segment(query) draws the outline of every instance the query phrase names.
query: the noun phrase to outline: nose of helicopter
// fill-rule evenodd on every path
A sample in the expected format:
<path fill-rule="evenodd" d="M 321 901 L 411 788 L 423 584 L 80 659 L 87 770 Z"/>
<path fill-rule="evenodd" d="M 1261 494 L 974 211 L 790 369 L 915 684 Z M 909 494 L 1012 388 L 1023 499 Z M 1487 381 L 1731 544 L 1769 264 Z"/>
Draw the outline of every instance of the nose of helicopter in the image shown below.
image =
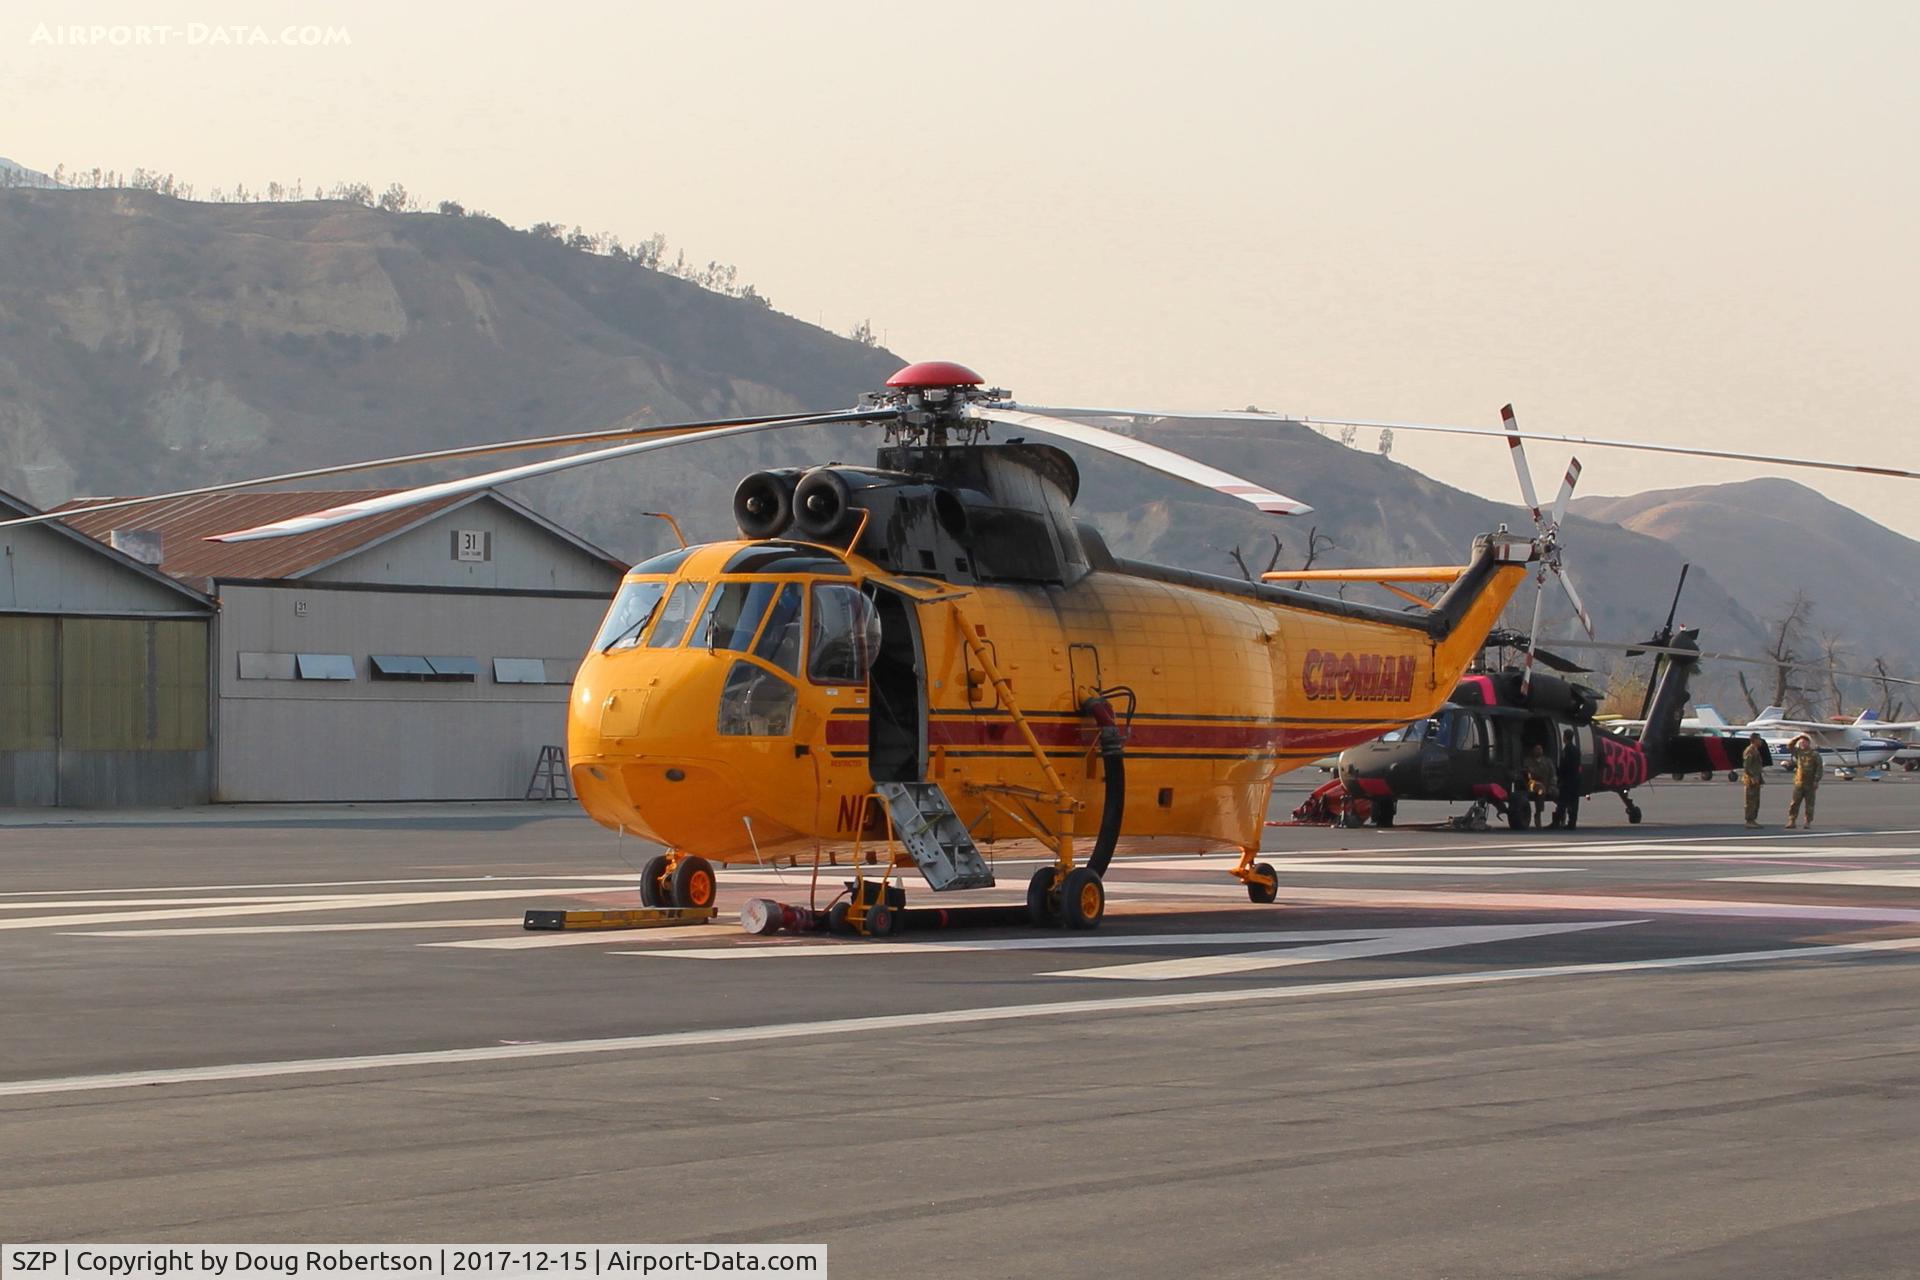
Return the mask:
<path fill-rule="evenodd" d="M 1389 794 L 1400 795 L 1415 791 L 1420 779 L 1420 744 L 1399 742 L 1372 742 L 1348 749 L 1339 757 L 1337 775 L 1347 793 L 1354 796 L 1369 795 L 1384 788 Z"/>
<path fill-rule="evenodd" d="M 577 674 L 569 704 L 568 756 L 575 795 L 595 819 L 634 835 L 719 860 L 735 855 L 751 856 L 758 847 L 788 839 L 796 833 L 769 815 L 782 807 L 768 803 L 796 762 L 811 768 L 794 750 L 792 738 L 732 736 L 717 730 L 724 686 L 737 655 L 680 649 L 589 656 Z"/>

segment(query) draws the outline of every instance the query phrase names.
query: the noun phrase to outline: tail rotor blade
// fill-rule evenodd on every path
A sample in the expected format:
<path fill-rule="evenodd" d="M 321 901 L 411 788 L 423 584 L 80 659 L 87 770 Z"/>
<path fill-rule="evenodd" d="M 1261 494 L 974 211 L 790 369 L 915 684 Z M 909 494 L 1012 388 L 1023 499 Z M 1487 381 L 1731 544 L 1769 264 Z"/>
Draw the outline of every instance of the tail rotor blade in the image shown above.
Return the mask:
<path fill-rule="evenodd" d="M 1518 477 L 1524 503 L 1529 509 L 1536 526 L 1544 524 L 1542 512 L 1531 477 L 1521 437 L 1518 433 L 1517 422 L 1513 408 L 1511 404 L 1502 407 L 1501 411 L 1511 455 Z"/>
<path fill-rule="evenodd" d="M 1590 616 L 1574 587 L 1570 575 L 1562 568 L 1556 565 L 1554 571 L 1559 582 L 1574 610 L 1575 617 L 1591 639 L 1595 634 L 1595 630 Z"/>
<path fill-rule="evenodd" d="M 1552 522 L 1555 527 L 1559 526 L 1564 519 L 1568 505 L 1582 469 L 1580 461 L 1576 457 L 1571 460 L 1553 508 Z"/>

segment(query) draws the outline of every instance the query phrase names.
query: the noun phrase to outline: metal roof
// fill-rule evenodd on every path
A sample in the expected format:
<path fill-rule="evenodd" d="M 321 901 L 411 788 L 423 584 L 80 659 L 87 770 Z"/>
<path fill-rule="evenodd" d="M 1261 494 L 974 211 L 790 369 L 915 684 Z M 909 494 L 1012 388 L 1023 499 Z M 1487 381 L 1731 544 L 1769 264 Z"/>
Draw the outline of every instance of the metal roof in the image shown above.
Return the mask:
<path fill-rule="evenodd" d="M 425 522 L 448 510 L 481 500 L 491 500 L 561 536 L 587 554 L 624 573 L 625 563 L 495 491 L 456 495 L 312 532 L 282 538 L 233 543 L 208 541 L 211 536 L 248 528 L 400 490 L 306 490 L 221 494 L 157 501 L 66 518 L 72 526 L 104 544 L 114 529 L 157 531 L 163 538 L 161 570 L 175 578 L 199 583 L 220 579 L 296 579 Z M 52 509 L 58 513 L 122 499 L 107 497 L 75 498 Z"/>
<path fill-rule="evenodd" d="M 157 569 L 133 558 L 107 544 L 104 535 L 98 539 L 86 535 L 61 521 L 48 521 L 39 526 L 102 555 L 126 569 L 189 598 L 199 608 L 210 610 L 213 603 L 211 597 L 178 581 Z M 9 516 L 30 516 L 43 514 L 43 510 L 0 489 L 0 513 Z"/>

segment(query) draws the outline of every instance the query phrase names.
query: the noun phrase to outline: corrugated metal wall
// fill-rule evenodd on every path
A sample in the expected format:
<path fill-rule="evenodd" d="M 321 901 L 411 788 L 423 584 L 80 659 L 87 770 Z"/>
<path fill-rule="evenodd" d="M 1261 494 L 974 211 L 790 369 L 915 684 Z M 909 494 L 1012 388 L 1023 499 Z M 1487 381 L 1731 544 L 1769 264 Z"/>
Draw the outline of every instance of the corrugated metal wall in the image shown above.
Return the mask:
<path fill-rule="evenodd" d="M 208 625 L 205 621 L 0 615 L 0 805 L 178 805 L 204 803 L 209 796 L 211 769 L 208 732 Z"/>

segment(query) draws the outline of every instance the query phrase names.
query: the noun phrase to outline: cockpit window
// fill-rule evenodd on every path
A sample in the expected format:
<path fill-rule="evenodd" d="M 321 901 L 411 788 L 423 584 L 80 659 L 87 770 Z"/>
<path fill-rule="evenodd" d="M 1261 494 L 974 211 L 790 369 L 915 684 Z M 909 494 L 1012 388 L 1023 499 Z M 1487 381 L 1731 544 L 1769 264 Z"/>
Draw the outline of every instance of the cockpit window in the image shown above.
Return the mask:
<path fill-rule="evenodd" d="M 707 586 L 705 582 L 683 582 L 676 585 L 659 610 L 659 616 L 647 642 L 649 648 L 670 648 L 678 645 L 686 632 Z"/>
<path fill-rule="evenodd" d="M 801 588 L 796 582 L 783 585 L 769 612 L 766 625 L 754 650 L 756 656 L 790 673 L 797 673 L 801 644 Z"/>
<path fill-rule="evenodd" d="M 784 736 L 790 732 L 797 698 L 797 689 L 786 680 L 750 662 L 738 661 L 733 664 L 722 690 L 716 728 L 722 736 Z"/>
<path fill-rule="evenodd" d="M 660 581 L 630 582 L 623 585 L 615 597 L 593 645 L 595 651 L 611 651 L 630 648 L 637 644 L 667 585 Z"/>
<path fill-rule="evenodd" d="M 639 573 L 666 575 L 675 572 L 697 547 L 680 547 L 655 556 L 633 567 L 632 572 Z"/>
<path fill-rule="evenodd" d="M 752 642 L 762 616 L 778 585 L 771 582 L 746 583 L 728 582 L 721 584 L 711 597 L 701 618 L 693 633 L 693 643 L 715 650 L 746 650 Z"/>
<path fill-rule="evenodd" d="M 812 590 L 812 622 L 810 631 L 808 674 L 813 682 L 821 684 L 861 684 L 866 681 L 869 665 L 880 644 L 880 621 L 872 603 L 857 587 L 839 584 L 817 584 Z"/>

